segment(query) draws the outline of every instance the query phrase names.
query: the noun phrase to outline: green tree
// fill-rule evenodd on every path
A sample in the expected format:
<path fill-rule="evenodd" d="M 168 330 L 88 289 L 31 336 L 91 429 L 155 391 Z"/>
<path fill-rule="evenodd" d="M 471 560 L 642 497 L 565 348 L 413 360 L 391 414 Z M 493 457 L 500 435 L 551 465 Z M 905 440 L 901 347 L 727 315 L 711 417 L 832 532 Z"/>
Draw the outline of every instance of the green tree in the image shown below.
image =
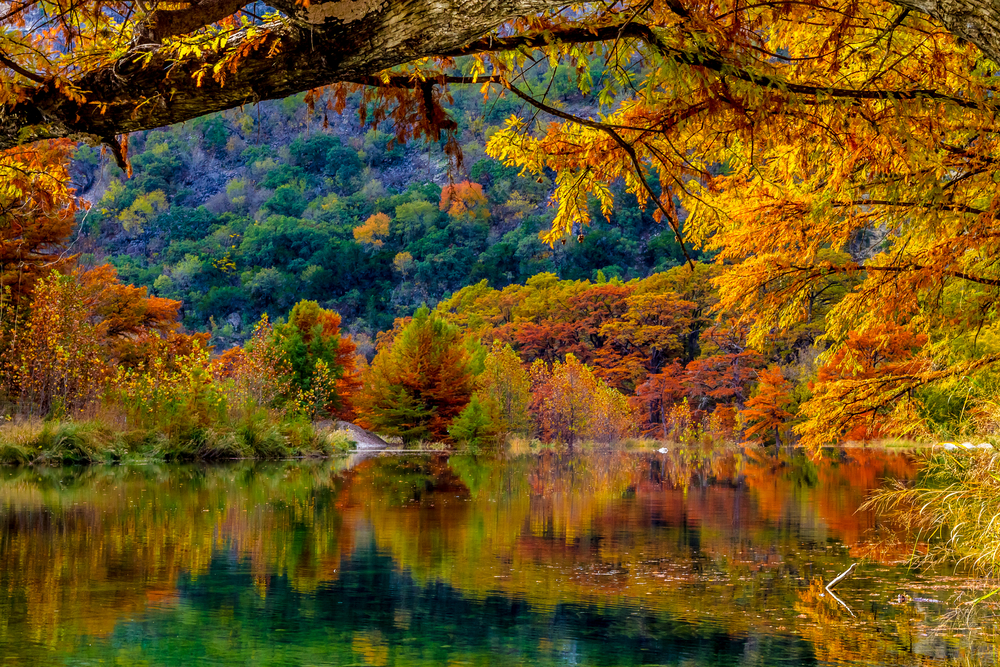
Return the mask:
<path fill-rule="evenodd" d="M 344 416 L 349 415 L 351 407 L 351 395 L 357 387 L 354 356 L 355 344 L 350 338 L 341 336 L 340 327 L 341 319 L 338 313 L 322 308 L 314 301 L 302 300 L 294 306 L 286 323 L 275 326 L 271 342 L 284 354 L 290 368 L 289 375 L 292 391 L 299 395 L 306 395 L 319 387 L 314 387 L 317 376 L 317 365 L 321 362 L 326 368 L 323 377 L 334 381 L 335 387 L 332 391 L 327 387 L 323 388 L 327 412 Z"/>
<path fill-rule="evenodd" d="M 454 440 L 467 446 L 471 451 L 475 452 L 495 441 L 496 431 L 493 421 L 477 395 L 474 394 L 465 408 L 448 428 L 448 433 Z"/>

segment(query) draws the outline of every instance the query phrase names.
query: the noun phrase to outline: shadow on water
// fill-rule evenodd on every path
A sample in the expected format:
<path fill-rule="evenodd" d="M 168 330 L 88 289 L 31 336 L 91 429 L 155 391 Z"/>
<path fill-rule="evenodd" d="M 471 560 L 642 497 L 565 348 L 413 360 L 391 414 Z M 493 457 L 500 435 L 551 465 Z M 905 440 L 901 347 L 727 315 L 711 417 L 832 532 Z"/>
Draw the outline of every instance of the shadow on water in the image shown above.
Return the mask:
<path fill-rule="evenodd" d="M 667 454 L 534 455 L 498 460 L 465 456 L 374 456 L 356 460 L 233 464 L 218 466 L 151 466 L 0 470 L 0 664 L 348 664 L 811 665 L 994 664 L 992 633 L 941 625 L 951 593 L 966 584 L 961 578 L 909 571 L 897 563 L 905 554 L 883 553 L 880 562 L 866 561 L 836 588 L 849 611 L 828 596 L 823 586 L 864 553 L 878 523 L 871 513 L 856 511 L 868 492 L 887 477 L 906 479 L 915 474 L 914 460 L 903 454 L 864 449 L 814 463 L 790 454 L 775 458 L 752 451 L 699 452 L 678 450 Z"/>

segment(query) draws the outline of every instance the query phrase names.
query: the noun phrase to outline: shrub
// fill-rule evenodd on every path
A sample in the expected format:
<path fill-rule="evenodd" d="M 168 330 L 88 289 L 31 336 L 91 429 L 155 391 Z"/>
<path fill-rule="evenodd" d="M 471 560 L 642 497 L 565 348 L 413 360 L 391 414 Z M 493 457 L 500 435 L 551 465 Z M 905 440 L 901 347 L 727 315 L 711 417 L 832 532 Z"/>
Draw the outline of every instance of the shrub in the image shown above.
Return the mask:
<path fill-rule="evenodd" d="M 472 452 L 478 452 L 496 441 L 496 433 L 488 413 L 480 401 L 477 395 L 473 395 L 469 403 L 454 421 L 448 429 L 448 434 L 457 442 L 465 446 Z"/>

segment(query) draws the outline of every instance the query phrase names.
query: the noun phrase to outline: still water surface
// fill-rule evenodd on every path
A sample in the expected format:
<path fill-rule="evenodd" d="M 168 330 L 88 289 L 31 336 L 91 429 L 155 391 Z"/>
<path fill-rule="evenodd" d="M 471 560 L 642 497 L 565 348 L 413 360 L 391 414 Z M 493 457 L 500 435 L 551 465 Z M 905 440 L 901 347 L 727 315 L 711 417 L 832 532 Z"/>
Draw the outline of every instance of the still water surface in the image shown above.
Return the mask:
<path fill-rule="evenodd" d="M 524 456 L 501 461 L 463 456 L 378 457 L 327 462 L 243 463 L 219 466 L 147 466 L 70 469 L 0 469 L 0 665 L 245 665 L 963 665 L 998 664 L 995 640 L 983 613 L 948 622 L 960 598 L 981 595 L 959 577 L 910 571 L 892 562 L 907 554 L 883 551 L 878 561 L 867 560 L 835 589 L 843 605 L 822 591 L 825 583 L 863 556 L 878 532 L 873 515 L 855 511 L 869 490 L 888 477 L 908 479 L 916 472 L 913 460 L 904 454 L 860 450 L 815 464 L 802 459 L 695 453 Z"/>

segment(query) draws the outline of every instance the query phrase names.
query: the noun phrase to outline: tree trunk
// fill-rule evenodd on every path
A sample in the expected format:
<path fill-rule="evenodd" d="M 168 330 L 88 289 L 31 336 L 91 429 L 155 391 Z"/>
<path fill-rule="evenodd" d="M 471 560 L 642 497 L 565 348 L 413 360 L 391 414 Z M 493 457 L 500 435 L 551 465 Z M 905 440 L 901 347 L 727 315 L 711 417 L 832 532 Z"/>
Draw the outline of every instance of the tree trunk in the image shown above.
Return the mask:
<path fill-rule="evenodd" d="M 1000 3 L 987 0 L 892 0 L 897 5 L 926 14 L 937 20 L 951 33 L 978 46 L 993 62 L 1000 62 Z"/>

